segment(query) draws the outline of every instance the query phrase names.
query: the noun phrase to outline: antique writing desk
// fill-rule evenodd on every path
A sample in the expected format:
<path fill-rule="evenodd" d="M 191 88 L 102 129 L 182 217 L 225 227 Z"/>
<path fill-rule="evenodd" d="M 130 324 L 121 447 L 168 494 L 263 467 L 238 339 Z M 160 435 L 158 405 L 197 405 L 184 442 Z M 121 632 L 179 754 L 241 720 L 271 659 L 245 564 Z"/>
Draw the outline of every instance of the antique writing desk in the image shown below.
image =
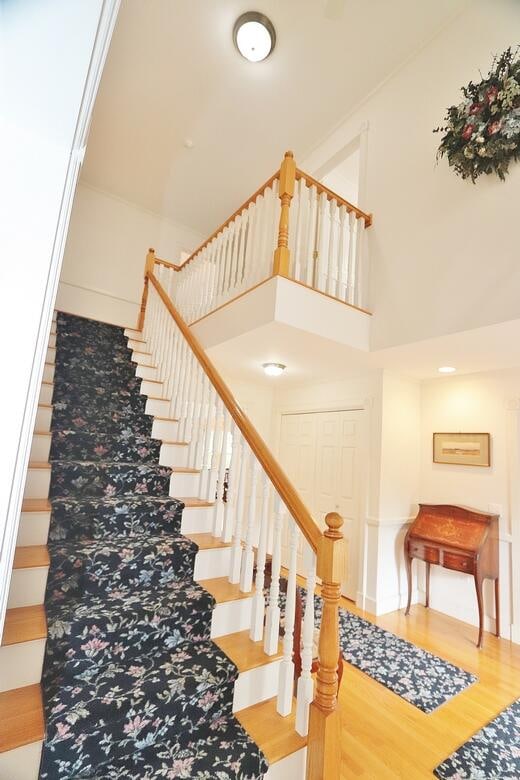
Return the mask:
<path fill-rule="evenodd" d="M 484 578 L 494 579 L 495 594 L 496 635 L 499 636 L 499 565 L 498 542 L 498 516 L 459 506 L 419 504 L 419 513 L 406 534 L 404 548 L 408 582 L 408 598 L 406 616 L 410 609 L 412 586 L 411 568 L 413 557 L 426 562 L 426 607 L 429 607 L 430 579 L 430 568 L 432 563 L 473 576 L 475 584 L 479 616 L 479 632 L 477 646 L 482 647 L 484 621 L 482 587 Z"/>

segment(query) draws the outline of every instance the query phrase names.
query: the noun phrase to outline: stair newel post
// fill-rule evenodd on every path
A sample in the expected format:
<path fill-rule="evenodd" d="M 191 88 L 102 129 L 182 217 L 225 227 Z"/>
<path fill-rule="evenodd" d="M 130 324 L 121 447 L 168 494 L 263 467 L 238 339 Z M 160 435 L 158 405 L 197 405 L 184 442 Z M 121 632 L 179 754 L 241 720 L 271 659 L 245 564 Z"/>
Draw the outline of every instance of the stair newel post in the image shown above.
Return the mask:
<path fill-rule="evenodd" d="M 242 552 L 243 518 L 244 514 L 248 469 L 252 455 L 245 440 L 242 447 L 242 455 L 240 467 L 240 472 L 238 488 L 238 497 L 236 507 L 236 515 L 234 525 L 234 531 L 231 554 L 229 582 L 233 584 L 238 584 L 240 579 Z"/>
<path fill-rule="evenodd" d="M 263 489 L 262 508 L 259 539 L 257 558 L 257 563 L 255 589 L 255 594 L 253 598 L 250 634 L 251 641 L 261 641 L 263 637 L 265 609 L 265 598 L 264 594 L 265 578 L 265 571 L 269 526 L 269 509 L 271 490 L 271 484 L 266 472 L 263 473 Z"/>
<path fill-rule="evenodd" d="M 287 151 L 281 164 L 279 182 L 279 196 L 281 204 L 277 246 L 274 253 L 273 270 L 273 275 L 289 276 L 290 252 L 288 247 L 289 241 L 289 218 L 291 201 L 293 197 L 296 177 L 296 167 L 292 151 Z"/>
<path fill-rule="evenodd" d="M 223 405 L 223 425 L 218 464 L 218 471 L 213 494 L 211 494 L 212 479 L 208 485 L 208 492 L 206 496 L 208 501 L 215 500 L 213 519 L 213 536 L 216 538 L 221 538 L 224 530 L 224 511 L 225 507 L 224 496 L 227 466 L 228 446 L 228 440 L 231 424 L 231 417 Z"/>
<path fill-rule="evenodd" d="M 275 655 L 278 651 L 280 615 L 279 596 L 279 584 L 281 564 L 281 552 L 282 532 L 283 522 L 286 510 L 282 500 L 278 497 L 275 515 L 273 534 L 273 543 L 271 567 L 271 580 L 269 596 L 269 602 L 266 614 L 266 620 L 264 638 L 264 652 L 268 655 Z"/>
<path fill-rule="evenodd" d="M 279 683 L 277 703 L 277 712 L 284 717 L 291 713 L 292 709 L 294 678 L 293 643 L 294 634 L 296 599 L 296 570 L 299 530 L 297 524 L 290 517 L 289 552 L 289 566 L 285 610 L 283 649 L 283 659 L 280 666 Z"/>
<path fill-rule="evenodd" d="M 228 543 L 232 541 L 235 511 L 238 489 L 242 444 L 241 434 L 236 424 L 233 424 L 232 449 L 232 453 L 227 482 L 227 491 L 223 524 L 222 541 Z"/>
<path fill-rule="evenodd" d="M 318 650 L 319 660 L 315 696 L 310 709 L 307 760 L 307 780 L 340 780 L 340 714 L 338 703 L 338 658 L 340 650 L 339 635 L 339 603 L 341 592 L 340 583 L 344 576 L 344 554 L 343 535 L 341 531 L 343 520 L 339 514 L 332 512 L 325 517 L 327 529 L 321 537 L 317 553 L 317 575 L 322 579 L 322 591 L 323 607 Z"/>
<path fill-rule="evenodd" d="M 251 490 L 249 500 L 247 526 L 244 546 L 241 564 L 240 581 L 240 590 L 248 594 L 252 589 L 254 560 L 253 545 L 254 541 L 255 529 L 257 486 L 260 470 L 260 464 L 256 458 L 252 455 L 251 484 Z"/>
<path fill-rule="evenodd" d="M 297 707 L 295 728 L 300 735 L 306 736 L 308 732 L 309 712 L 314 693 L 314 682 L 311 675 L 313 656 L 314 628 L 314 594 L 316 586 L 316 555 L 309 545 L 305 543 L 304 552 L 304 564 L 307 572 L 306 589 L 307 594 L 306 599 L 302 631 L 301 672 L 297 686 Z"/>
<path fill-rule="evenodd" d="M 137 325 L 137 330 L 142 332 L 144 324 L 149 288 L 149 280 L 148 275 L 153 272 L 155 264 L 155 251 L 153 248 L 149 248 L 146 257 L 144 272 L 144 283 L 140 309 Z"/>

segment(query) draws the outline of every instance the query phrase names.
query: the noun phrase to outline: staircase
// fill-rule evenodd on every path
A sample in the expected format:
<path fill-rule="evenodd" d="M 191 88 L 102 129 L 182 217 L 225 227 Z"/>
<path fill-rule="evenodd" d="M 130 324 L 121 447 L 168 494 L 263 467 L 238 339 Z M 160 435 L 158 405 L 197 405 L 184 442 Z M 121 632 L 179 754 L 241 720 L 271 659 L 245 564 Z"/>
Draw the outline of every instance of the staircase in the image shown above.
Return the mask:
<path fill-rule="evenodd" d="M 0 650 L 0 780 L 157 777 L 339 780 L 338 606 L 343 575 L 341 517 L 329 512 L 322 531 L 215 369 L 174 304 L 186 309 L 191 294 L 202 295 L 204 306 L 215 306 L 212 263 L 225 256 L 224 277 L 244 286 L 252 239 L 266 220 L 259 213 L 249 224 L 232 218 L 209 246 L 209 264 L 195 252 L 203 276 L 177 282 L 178 267 L 156 257 L 152 249 L 147 255 L 141 312 L 137 329 L 124 329 L 63 314 L 53 318 L 24 496 L 6 620 Z M 333 272 L 332 292 L 338 292 L 342 257 L 352 255 L 355 220 L 370 224 L 369 216 L 324 190 L 296 168 L 287 154 L 279 174 L 271 179 L 282 203 L 274 272 L 289 275 L 292 261 L 288 241 L 288 210 L 296 180 L 300 215 L 306 187 L 339 215 L 345 232 L 336 258 L 335 222 L 331 221 L 328 255 L 324 250 L 324 219 L 318 222 L 321 251 Z M 319 590 L 322 602 L 304 598 L 303 624 L 296 626 L 297 581 L 308 592 Z"/>

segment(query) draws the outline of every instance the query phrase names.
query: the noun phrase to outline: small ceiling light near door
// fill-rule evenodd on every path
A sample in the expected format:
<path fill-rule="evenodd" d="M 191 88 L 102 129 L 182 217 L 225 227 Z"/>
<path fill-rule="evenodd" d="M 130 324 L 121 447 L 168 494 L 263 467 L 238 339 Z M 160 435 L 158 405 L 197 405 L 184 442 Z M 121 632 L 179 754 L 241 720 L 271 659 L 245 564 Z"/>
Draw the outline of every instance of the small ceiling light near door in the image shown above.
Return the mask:
<path fill-rule="evenodd" d="M 263 366 L 264 372 L 269 376 L 277 376 L 281 375 L 286 368 L 285 364 L 277 363 L 264 363 Z"/>
<path fill-rule="evenodd" d="M 457 368 L 450 366 L 443 366 L 438 368 L 438 372 L 444 374 L 450 374 L 455 372 Z"/>
<path fill-rule="evenodd" d="M 259 62 L 265 60 L 273 50 L 276 42 L 276 35 L 274 27 L 271 21 L 264 15 L 258 12 L 251 11 L 243 14 L 237 19 L 233 29 L 233 40 L 238 50 L 243 57 L 252 62 Z"/>

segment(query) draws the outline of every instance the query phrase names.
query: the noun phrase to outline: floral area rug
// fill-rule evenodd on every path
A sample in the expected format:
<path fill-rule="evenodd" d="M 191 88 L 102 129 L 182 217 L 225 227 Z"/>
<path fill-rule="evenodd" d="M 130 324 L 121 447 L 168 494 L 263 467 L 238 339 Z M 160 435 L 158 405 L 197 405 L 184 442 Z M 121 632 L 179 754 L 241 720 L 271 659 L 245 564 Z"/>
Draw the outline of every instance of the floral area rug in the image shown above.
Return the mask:
<path fill-rule="evenodd" d="M 433 771 L 442 780 L 449 778 L 460 780 L 518 780 L 520 776 L 520 698 L 507 708 L 496 718 L 479 731 Z"/>
<path fill-rule="evenodd" d="M 192 580 L 197 546 L 180 534 L 183 503 L 169 497 L 170 470 L 158 465 L 159 443 L 151 438 L 152 418 L 145 414 L 145 397 L 141 395 L 123 330 L 115 327 L 59 313 L 57 325 L 57 350 L 53 404 L 50 496 L 52 508 L 49 542 L 51 562 L 46 595 L 48 635 L 43 677 L 46 728 L 40 780 L 140 778 L 257 779 L 268 770 L 265 758 L 231 713 L 237 669 L 209 638 L 214 598 Z"/>

